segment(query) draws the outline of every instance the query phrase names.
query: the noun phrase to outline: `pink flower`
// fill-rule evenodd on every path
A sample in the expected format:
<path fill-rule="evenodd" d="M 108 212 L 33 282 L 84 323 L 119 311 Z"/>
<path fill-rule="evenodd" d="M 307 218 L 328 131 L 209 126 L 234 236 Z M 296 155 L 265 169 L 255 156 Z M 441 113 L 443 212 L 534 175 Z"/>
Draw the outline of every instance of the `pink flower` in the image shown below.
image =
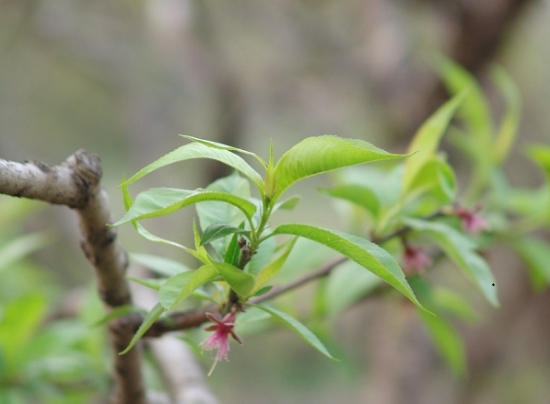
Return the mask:
<path fill-rule="evenodd" d="M 234 339 L 241 344 L 243 344 L 242 339 L 233 331 L 235 318 L 236 316 L 234 312 L 230 312 L 221 320 L 219 320 L 209 313 L 206 313 L 206 317 L 216 324 L 203 328 L 207 331 L 214 331 L 214 333 L 199 344 L 202 350 L 212 350 L 216 348 L 218 349 L 214 363 L 208 374 L 210 376 L 219 360 L 227 359 L 229 348 L 229 343 L 228 338 L 230 334 Z"/>
<path fill-rule="evenodd" d="M 476 213 L 483 207 L 479 204 L 469 209 L 463 208 L 461 207 L 455 208 L 455 213 L 458 217 L 462 219 L 462 227 L 464 231 L 469 233 L 473 235 L 477 235 L 481 231 L 490 229 L 489 228 L 488 224 L 484 218 Z"/>
<path fill-rule="evenodd" d="M 431 258 L 420 249 L 409 245 L 405 243 L 405 249 L 403 255 L 403 268 L 405 273 L 409 274 L 415 271 L 419 272 L 423 271 L 426 266 L 429 266 L 432 262 Z"/>

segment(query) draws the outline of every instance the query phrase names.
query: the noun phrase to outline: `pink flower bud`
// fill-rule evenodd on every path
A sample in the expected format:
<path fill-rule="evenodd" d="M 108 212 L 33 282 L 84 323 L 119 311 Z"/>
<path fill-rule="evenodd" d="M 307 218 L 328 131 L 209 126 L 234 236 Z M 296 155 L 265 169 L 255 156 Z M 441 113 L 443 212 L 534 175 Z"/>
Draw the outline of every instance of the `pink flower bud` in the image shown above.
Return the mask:
<path fill-rule="evenodd" d="M 199 344 L 202 350 L 208 350 L 210 351 L 217 348 L 217 352 L 214 363 L 208 374 L 209 377 L 212 373 L 218 361 L 224 359 L 229 360 L 227 359 L 229 348 L 229 343 L 228 339 L 229 335 L 234 339 L 241 344 L 243 344 L 242 339 L 233 331 L 235 318 L 236 316 L 234 312 L 230 312 L 221 320 L 219 320 L 210 313 L 206 313 L 206 317 L 216 324 L 214 324 L 203 328 L 207 331 L 214 331 L 214 333 Z"/>
<path fill-rule="evenodd" d="M 458 217 L 462 219 L 462 227 L 464 231 L 469 233 L 473 235 L 477 235 L 481 231 L 490 229 L 486 220 L 482 217 L 476 213 L 482 208 L 479 204 L 469 209 L 459 207 L 455 209 L 455 213 Z"/>
<path fill-rule="evenodd" d="M 405 244 L 405 249 L 403 253 L 403 268 L 405 273 L 409 274 L 415 271 L 418 272 L 422 272 L 425 268 L 427 266 L 431 265 L 432 261 L 431 258 L 420 249 L 407 244 Z"/>

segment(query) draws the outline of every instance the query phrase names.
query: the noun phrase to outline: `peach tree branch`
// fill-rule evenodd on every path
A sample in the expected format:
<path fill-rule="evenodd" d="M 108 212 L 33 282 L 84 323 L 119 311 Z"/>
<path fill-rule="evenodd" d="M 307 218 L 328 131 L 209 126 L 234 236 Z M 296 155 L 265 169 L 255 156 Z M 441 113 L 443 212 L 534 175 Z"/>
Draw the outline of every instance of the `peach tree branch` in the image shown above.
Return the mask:
<path fill-rule="evenodd" d="M 99 293 L 107 311 L 120 306 L 132 304 L 129 286 L 125 278 L 126 269 L 128 265 L 125 253 L 116 242 L 116 231 L 106 226 L 111 220 L 110 205 L 107 193 L 100 185 L 102 172 L 98 156 L 80 149 L 59 166 L 51 166 L 35 161 L 19 163 L 0 159 L 0 193 L 13 196 L 39 200 L 55 204 L 67 206 L 75 210 L 79 219 L 82 238 L 80 244 L 86 257 L 94 267 Z M 141 372 L 142 353 L 139 347 L 122 356 L 118 355 L 129 343 L 133 335 L 133 325 L 140 319 L 131 316 L 114 319 L 108 323 L 108 331 L 114 365 L 115 387 L 111 402 L 118 404 L 146 404 L 145 390 Z"/>

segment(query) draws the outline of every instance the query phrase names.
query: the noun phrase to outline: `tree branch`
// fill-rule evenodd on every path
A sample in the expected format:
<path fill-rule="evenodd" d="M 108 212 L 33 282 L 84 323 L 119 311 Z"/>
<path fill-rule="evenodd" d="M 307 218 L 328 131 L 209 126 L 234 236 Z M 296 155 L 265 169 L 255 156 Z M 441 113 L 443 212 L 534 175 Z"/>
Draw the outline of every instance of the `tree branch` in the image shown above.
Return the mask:
<path fill-rule="evenodd" d="M 98 156 L 80 149 L 60 165 L 53 167 L 40 162 L 33 161 L 21 163 L 0 160 L 0 193 L 18 197 L 24 197 L 67 206 L 76 210 L 79 219 L 82 236 L 81 247 L 86 257 L 92 264 L 95 270 L 99 293 L 107 311 L 119 306 L 132 304 L 128 283 L 124 277 L 127 266 L 126 253 L 115 243 L 116 235 L 115 230 L 105 225 L 111 221 L 109 198 L 100 185 L 102 172 Z M 108 331 L 114 365 L 115 389 L 112 396 L 112 402 L 118 404 L 146 404 L 143 379 L 141 373 L 141 349 L 137 347 L 124 356 L 118 355 L 128 344 L 132 338 L 136 321 L 140 321 L 139 315 L 117 318 L 109 322 Z"/>

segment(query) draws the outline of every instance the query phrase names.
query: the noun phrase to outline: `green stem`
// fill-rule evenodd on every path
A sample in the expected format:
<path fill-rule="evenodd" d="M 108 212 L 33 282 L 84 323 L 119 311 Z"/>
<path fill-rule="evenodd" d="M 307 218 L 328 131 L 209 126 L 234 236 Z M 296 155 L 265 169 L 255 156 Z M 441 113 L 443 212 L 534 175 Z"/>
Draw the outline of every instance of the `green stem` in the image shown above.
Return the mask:
<path fill-rule="evenodd" d="M 250 261 L 254 253 L 250 246 L 245 244 L 241 248 L 241 250 L 238 258 L 237 265 L 236 265 L 239 269 L 244 270 L 244 268 Z M 230 312 L 233 306 L 239 305 L 239 295 L 232 288 L 229 293 L 227 301 L 222 311 L 224 315 Z"/>

